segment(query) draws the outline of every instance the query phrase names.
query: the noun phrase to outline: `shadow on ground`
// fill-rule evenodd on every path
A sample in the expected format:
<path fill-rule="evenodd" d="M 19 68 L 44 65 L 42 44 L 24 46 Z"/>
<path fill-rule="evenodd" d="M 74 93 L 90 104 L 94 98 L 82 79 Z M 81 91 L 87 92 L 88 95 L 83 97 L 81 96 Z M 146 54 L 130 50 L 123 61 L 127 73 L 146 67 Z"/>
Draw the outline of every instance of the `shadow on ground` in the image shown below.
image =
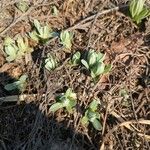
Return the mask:
<path fill-rule="evenodd" d="M 71 149 L 72 150 L 85 149 L 85 145 L 82 145 L 86 142 L 82 141 L 84 140 L 78 141 L 75 140 L 77 136 L 81 138 L 82 140 L 82 136 L 78 134 L 73 138 L 74 134 L 74 130 L 66 127 L 67 123 L 68 122 L 62 121 L 64 122 L 59 123 L 53 118 L 46 117 L 33 102 L 28 104 L 22 104 L 18 105 L 14 104 L 2 106 L 0 106 L 0 149 L 3 150 L 21 150 L 39 150 L 67 150 Z"/>
<path fill-rule="evenodd" d="M 15 79 L 11 79 L 11 77 L 10 76 L 3 73 L 0 74 L 0 79 L 2 80 L 4 78 L 3 82 L 0 83 L 0 150 L 76 150 L 89 149 L 88 142 L 88 140 L 82 134 L 76 133 L 74 129 L 70 127 L 68 127 L 68 121 L 55 117 L 52 114 L 48 115 L 45 113 L 48 112 L 48 107 L 43 109 L 43 107 L 41 108 L 37 101 L 28 103 L 26 102 L 15 102 L 12 98 L 12 102 L 8 102 L 2 101 L 2 97 L 5 96 L 12 95 L 16 95 L 17 93 L 10 92 L 10 93 L 4 90 L 5 83 L 8 83 L 8 81 L 15 81 Z M 92 148 L 90 145 L 90 150 L 95 148 Z"/>

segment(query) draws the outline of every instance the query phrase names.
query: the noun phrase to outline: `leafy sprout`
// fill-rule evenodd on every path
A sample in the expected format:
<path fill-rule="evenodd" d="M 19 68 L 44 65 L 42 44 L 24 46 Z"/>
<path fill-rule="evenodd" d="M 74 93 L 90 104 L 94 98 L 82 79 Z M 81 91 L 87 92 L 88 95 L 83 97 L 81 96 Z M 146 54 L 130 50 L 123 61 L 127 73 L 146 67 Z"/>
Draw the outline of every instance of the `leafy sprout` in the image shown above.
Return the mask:
<path fill-rule="evenodd" d="M 19 80 L 9 84 L 5 85 L 5 87 L 4 87 L 7 91 L 11 91 L 17 89 L 20 91 L 24 91 L 26 87 L 27 83 L 27 81 L 26 81 L 28 77 L 27 75 L 22 75 L 19 79 Z"/>
<path fill-rule="evenodd" d="M 18 52 L 18 56 L 22 56 L 26 54 L 24 53 L 29 53 L 33 51 L 33 48 L 29 47 L 29 45 L 28 38 L 26 37 L 22 38 L 20 35 L 17 40 Z"/>
<path fill-rule="evenodd" d="M 4 41 L 4 46 L 5 52 L 7 55 L 6 60 L 9 62 L 13 61 L 23 56 L 27 53 L 29 53 L 33 51 L 33 48 L 30 47 L 28 41 L 27 37 L 24 37 L 24 38 L 20 36 L 19 36 L 16 41 L 15 41 L 9 37 L 6 37 Z"/>
<path fill-rule="evenodd" d="M 66 110 L 70 113 L 71 113 L 73 108 L 76 104 L 76 98 L 77 100 L 76 93 L 74 93 L 70 88 L 64 93 L 63 93 L 57 97 L 57 102 L 51 105 L 50 110 L 50 111 L 54 112 L 61 108 L 66 108 Z"/>
<path fill-rule="evenodd" d="M 137 24 L 141 23 L 141 21 L 150 15 L 150 9 L 145 6 L 145 0 L 131 0 L 129 7 L 129 10 L 132 18 Z"/>
<path fill-rule="evenodd" d="M 50 54 L 48 54 L 48 56 L 45 60 L 45 68 L 50 71 L 55 69 L 57 66 L 57 61 L 55 57 Z"/>
<path fill-rule="evenodd" d="M 16 59 L 17 58 L 18 48 L 15 44 L 15 41 L 9 37 L 6 37 L 4 41 L 4 48 L 5 46 L 4 50 L 5 48 L 5 52 L 7 55 L 6 59 L 9 63 L 10 62 Z"/>
<path fill-rule="evenodd" d="M 71 33 L 67 31 L 62 31 L 60 35 L 61 42 L 65 48 L 70 50 L 72 46 L 73 33 Z"/>
<path fill-rule="evenodd" d="M 72 64 L 75 65 L 79 64 L 81 56 L 81 54 L 78 50 L 75 54 L 73 54 L 71 61 Z"/>
<path fill-rule="evenodd" d="M 86 111 L 85 112 L 85 113 L 81 120 L 81 123 L 86 126 L 90 124 L 88 123 L 92 123 L 93 127 L 97 130 L 101 130 L 102 128 L 102 126 L 100 122 L 100 115 L 98 111 L 97 111 L 99 103 L 98 101 L 94 99 L 89 105 Z"/>
<path fill-rule="evenodd" d="M 39 42 L 39 41 L 43 43 L 49 42 L 48 41 L 49 39 L 53 37 L 54 33 L 51 28 L 47 25 L 45 26 L 41 26 L 40 22 L 36 19 L 35 18 L 34 23 L 35 30 L 33 30 L 33 31 L 29 33 L 30 38 L 35 41 Z"/>
<path fill-rule="evenodd" d="M 111 69 L 112 66 L 109 64 L 110 65 L 105 65 L 103 61 L 104 61 L 105 57 L 105 55 L 99 52 L 100 53 L 97 53 L 92 49 L 88 52 L 86 60 L 82 59 L 81 62 L 86 68 L 87 69 L 90 71 L 91 75 L 91 77 L 95 79 L 97 77 L 102 74 L 108 73 Z"/>

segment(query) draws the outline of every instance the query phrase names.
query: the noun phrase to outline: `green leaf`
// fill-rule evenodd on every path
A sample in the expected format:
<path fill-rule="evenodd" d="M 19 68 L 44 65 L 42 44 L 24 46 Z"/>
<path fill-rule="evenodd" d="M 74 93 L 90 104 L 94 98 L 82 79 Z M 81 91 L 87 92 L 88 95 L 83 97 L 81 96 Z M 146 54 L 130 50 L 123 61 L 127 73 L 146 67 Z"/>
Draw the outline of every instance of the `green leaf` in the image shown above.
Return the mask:
<path fill-rule="evenodd" d="M 94 99 L 89 105 L 89 107 L 92 111 L 96 111 L 98 106 L 100 103 L 99 101 Z"/>
<path fill-rule="evenodd" d="M 130 3 L 129 8 L 131 15 L 134 21 L 138 24 L 143 20 L 141 19 L 143 19 L 150 15 L 150 13 L 148 12 L 150 12 L 146 7 L 145 5 L 144 7 L 144 4 L 146 0 L 132 0 Z"/>
<path fill-rule="evenodd" d="M 9 45 L 5 47 L 5 51 L 8 57 L 5 59 L 10 62 L 16 59 L 17 57 L 17 53 L 18 49 L 15 45 L 11 44 L 12 45 Z"/>
<path fill-rule="evenodd" d="M 35 41 L 38 42 L 39 42 L 39 39 L 36 31 L 34 29 L 33 31 L 29 33 L 30 38 Z"/>
<path fill-rule="evenodd" d="M 73 34 L 67 31 L 62 31 L 60 35 L 61 42 L 65 48 L 70 49 L 71 49 L 72 44 L 71 41 L 72 43 Z"/>
<path fill-rule="evenodd" d="M 7 36 L 4 40 L 4 46 L 8 46 L 14 44 L 15 44 L 15 42 L 12 38 L 8 37 Z"/>
<path fill-rule="evenodd" d="M 66 108 L 68 112 L 72 112 L 73 107 L 76 105 L 76 93 L 73 93 L 71 89 L 69 87 L 66 92 L 61 94 L 62 95 L 57 96 L 57 100 L 61 103 L 62 107 L 65 107 Z"/>
<path fill-rule="evenodd" d="M 16 3 L 16 6 L 20 11 L 25 12 L 29 9 L 29 6 L 27 2 L 23 0 L 20 0 L 20 1 Z"/>
<path fill-rule="evenodd" d="M 20 82 L 22 83 L 26 82 L 26 81 L 28 77 L 27 75 L 22 75 L 19 79 Z"/>
<path fill-rule="evenodd" d="M 87 116 L 90 122 L 93 122 L 93 120 L 97 119 L 97 113 L 91 110 L 89 110 Z"/>
<path fill-rule="evenodd" d="M 137 15 L 139 15 L 139 14 L 142 10 L 144 6 L 145 0 L 132 0 L 130 4 L 130 9 L 129 9 L 133 18 Z"/>
<path fill-rule="evenodd" d="M 4 88 L 8 91 L 11 91 L 19 88 L 18 87 L 19 82 L 17 81 L 6 85 L 5 86 Z"/>
<path fill-rule="evenodd" d="M 97 62 L 103 62 L 105 58 L 105 55 L 103 53 L 99 52 L 97 55 Z"/>
<path fill-rule="evenodd" d="M 65 94 L 65 95 L 68 99 L 69 96 L 69 98 L 76 99 L 77 97 L 76 98 L 76 93 L 73 92 L 71 88 L 68 88 Z"/>
<path fill-rule="evenodd" d="M 96 130 L 100 131 L 101 129 L 102 131 L 102 126 L 99 120 L 97 119 L 95 119 L 92 123 L 92 124 Z"/>
<path fill-rule="evenodd" d="M 40 22 L 36 19 L 34 19 L 34 25 L 38 32 L 40 33 L 41 27 Z"/>
<path fill-rule="evenodd" d="M 89 53 L 87 58 L 89 66 L 92 66 L 96 63 L 97 55 L 95 52 L 89 52 Z"/>
<path fill-rule="evenodd" d="M 75 106 L 76 104 L 77 103 L 75 99 L 70 99 L 69 104 L 71 107 L 71 108 Z"/>
<path fill-rule="evenodd" d="M 138 24 L 144 19 L 150 15 L 150 11 L 147 9 L 143 9 L 139 15 L 135 16 L 134 20 L 138 23 L 136 24 Z"/>
<path fill-rule="evenodd" d="M 89 120 L 88 120 L 87 116 L 83 116 L 85 117 L 82 117 L 81 122 L 82 124 L 87 126 L 89 124 Z"/>
<path fill-rule="evenodd" d="M 66 107 L 70 106 L 70 99 L 69 99 L 64 96 L 64 97 L 61 98 L 61 100 L 64 106 Z"/>
<path fill-rule="evenodd" d="M 73 56 L 71 60 L 72 64 L 75 65 L 76 65 L 80 62 L 81 54 L 78 50 Z"/>
<path fill-rule="evenodd" d="M 55 69 L 57 66 L 57 62 L 55 58 L 50 54 L 48 54 L 48 58 L 46 59 L 45 60 L 45 68 L 50 71 Z"/>
<path fill-rule="evenodd" d="M 94 65 L 91 69 L 91 73 L 94 74 L 95 77 L 100 75 L 100 74 L 104 73 L 105 65 L 104 63 L 98 63 Z"/>
<path fill-rule="evenodd" d="M 110 72 L 112 67 L 112 66 L 113 65 L 110 64 L 106 65 L 103 73 L 105 74 Z"/>
<path fill-rule="evenodd" d="M 87 62 L 83 59 L 82 58 L 81 62 L 88 70 L 89 68 L 89 66 Z"/>
<path fill-rule="evenodd" d="M 135 0 L 131 0 L 130 2 L 129 9 L 132 17 L 134 17 L 136 13 L 134 9 L 135 9 L 135 4 L 136 6 Z"/>
<path fill-rule="evenodd" d="M 26 75 L 22 75 L 19 79 L 19 80 L 12 83 L 8 84 L 4 87 L 7 91 L 16 90 L 14 89 L 19 89 L 20 91 L 24 91 L 26 87 L 26 80 L 28 76 Z"/>
<path fill-rule="evenodd" d="M 62 103 L 56 102 L 58 103 L 54 103 L 53 106 L 52 104 L 49 110 L 53 112 L 57 111 L 59 109 L 64 107 Z"/>
<path fill-rule="evenodd" d="M 55 36 L 56 33 L 53 32 L 51 28 L 47 25 L 43 27 L 41 26 L 39 21 L 35 19 L 34 21 L 34 25 L 36 29 L 37 30 L 33 32 L 35 33 L 30 33 L 30 36 L 33 40 L 42 42 L 43 43 L 49 42 L 48 41 L 51 37 Z"/>
<path fill-rule="evenodd" d="M 137 9 L 137 14 L 135 15 L 139 15 L 142 11 L 144 7 L 144 4 L 146 0 L 138 0 L 137 2 L 137 6 L 136 11 Z"/>
<path fill-rule="evenodd" d="M 73 113 L 72 112 L 73 107 L 69 105 L 67 107 L 66 105 L 66 109 L 69 113 Z"/>

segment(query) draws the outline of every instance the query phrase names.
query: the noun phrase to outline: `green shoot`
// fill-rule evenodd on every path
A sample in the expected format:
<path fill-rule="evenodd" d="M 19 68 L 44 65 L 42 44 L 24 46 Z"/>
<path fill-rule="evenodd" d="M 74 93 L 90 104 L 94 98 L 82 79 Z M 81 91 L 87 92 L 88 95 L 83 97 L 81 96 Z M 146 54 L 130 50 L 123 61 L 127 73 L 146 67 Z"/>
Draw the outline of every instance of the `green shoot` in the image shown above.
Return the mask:
<path fill-rule="evenodd" d="M 60 35 L 61 43 L 62 45 L 63 43 L 63 46 L 67 49 L 71 50 L 72 45 L 73 33 L 71 33 L 67 31 L 62 31 Z"/>
<path fill-rule="evenodd" d="M 55 57 L 50 54 L 48 54 L 48 56 L 45 60 L 45 68 L 50 71 L 55 69 L 57 66 L 57 62 L 56 58 L 53 58 Z"/>
<path fill-rule="evenodd" d="M 9 37 L 6 37 L 4 41 L 4 46 L 5 52 L 7 55 L 6 60 L 9 62 L 13 61 L 17 59 L 18 59 L 23 56 L 27 53 L 29 53 L 33 51 L 33 48 L 30 47 L 28 41 L 27 37 L 23 38 L 20 36 L 19 36 L 16 41 L 15 41 Z"/>
<path fill-rule="evenodd" d="M 9 84 L 5 85 L 5 87 L 4 87 L 7 91 L 11 91 L 17 89 L 20 91 L 24 91 L 26 87 L 27 83 L 26 81 L 28 77 L 27 75 L 22 75 L 19 79 L 19 80 Z"/>
<path fill-rule="evenodd" d="M 71 62 L 73 65 L 76 65 L 80 63 L 81 54 L 78 50 L 72 57 Z"/>
<path fill-rule="evenodd" d="M 145 0 L 131 0 L 129 7 L 129 10 L 132 18 L 137 24 L 141 23 L 141 21 L 150 15 L 150 9 L 145 6 Z"/>
<path fill-rule="evenodd" d="M 66 108 L 66 110 L 70 113 L 71 113 L 73 108 L 76 104 L 76 98 L 77 100 L 76 93 L 74 93 L 70 88 L 68 89 L 67 89 L 66 93 L 63 93 L 57 97 L 57 102 L 51 105 L 50 110 L 50 111 L 54 112 L 61 108 Z"/>
<path fill-rule="evenodd" d="M 90 124 L 88 123 L 92 123 L 93 127 L 97 130 L 101 130 L 102 128 L 102 126 L 100 122 L 100 115 L 97 110 L 98 109 L 98 105 L 100 104 L 97 100 L 93 100 L 89 105 L 86 111 L 85 112 L 85 113 L 81 120 L 81 123 L 86 126 Z"/>
<path fill-rule="evenodd" d="M 17 56 L 18 54 L 18 58 L 20 56 L 24 56 L 26 52 L 27 53 L 31 53 L 33 50 L 33 48 L 29 47 L 28 38 L 26 37 L 22 38 L 20 35 L 17 40 L 18 52 Z"/>
<path fill-rule="evenodd" d="M 15 44 L 15 41 L 9 37 L 6 37 L 4 41 L 4 48 L 5 46 L 4 50 L 5 48 L 5 52 L 7 55 L 6 60 L 9 62 L 13 61 L 17 58 L 18 48 Z"/>
<path fill-rule="evenodd" d="M 30 38 L 33 40 L 38 42 L 39 40 L 41 43 L 45 43 L 49 41 L 49 39 L 53 37 L 54 33 L 51 28 L 47 25 L 42 27 L 39 21 L 35 19 L 34 22 L 35 31 L 34 29 L 33 31 L 29 33 Z"/>
<path fill-rule="evenodd" d="M 112 66 L 109 64 L 110 65 L 105 65 L 103 61 L 104 61 L 105 55 L 99 52 L 100 53 L 96 53 L 94 50 L 90 50 L 88 53 L 87 58 L 86 60 L 82 59 L 81 62 L 86 68 L 87 69 L 90 71 L 91 75 L 92 78 L 94 79 L 100 75 L 103 74 L 108 73 L 111 69 Z"/>

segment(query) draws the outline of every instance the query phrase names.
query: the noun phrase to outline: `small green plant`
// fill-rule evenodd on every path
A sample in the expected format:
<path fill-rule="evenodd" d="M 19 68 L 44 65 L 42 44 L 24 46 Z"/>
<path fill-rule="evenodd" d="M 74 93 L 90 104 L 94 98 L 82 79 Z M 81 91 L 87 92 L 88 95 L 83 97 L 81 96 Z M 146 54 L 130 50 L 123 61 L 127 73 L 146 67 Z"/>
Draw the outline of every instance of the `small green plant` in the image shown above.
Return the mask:
<path fill-rule="evenodd" d="M 5 85 L 5 87 L 4 87 L 7 91 L 11 91 L 17 89 L 20 91 L 24 91 L 27 85 L 27 81 L 26 81 L 28 77 L 27 75 L 22 75 L 19 79 L 19 80 L 9 84 Z"/>
<path fill-rule="evenodd" d="M 29 53 L 33 51 L 33 48 L 30 47 L 28 41 L 27 37 L 23 38 L 24 37 L 19 36 L 16 41 L 15 41 L 9 37 L 6 37 L 4 41 L 4 49 L 7 55 L 6 60 L 9 62 L 13 61 L 20 58 L 26 54 L 27 53 Z"/>
<path fill-rule="evenodd" d="M 27 1 L 21 0 L 20 1 L 16 3 L 16 6 L 20 11 L 25 12 L 29 9 L 29 6 Z"/>
<path fill-rule="evenodd" d="M 96 79 L 99 75 L 107 73 L 111 70 L 111 65 L 109 64 L 110 65 L 105 65 L 103 61 L 104 61 L 105 57 L 105 55 L 99 52 L 100 53 L 96 53 L 93 49 L 89 51 L 87 55 L 87 59 L 86 60 L 82 59 L 81 62 L 89 71 L 90 69 L 91 77 L 94 79 Z"/>
<path fill-rule="evenodd" d="M 100 104 L 97 100 L 93 100 L 89 105 L 86 111 L 85 112 L 85 113 L 81 120 L 81 123 L 86 126 L 90 124 L 88 123 L 91 122 L 93 126 L 96 130 L 101 130 L 102 128 L 102 126 L 100 122 L 100 115 L 98 111 L 97 111 L 99 103 Z"/>
<path fill-rule="evenodd" d="M 79 64 L 80 62 L 81 54 L 78 50 L 75 54 L 73 54 L 71 61 L 72 64 L 75 65 Z"/>
<path fill-rule="evenodd" d="M 70 113 L 71 113 L 73 108 L 76 104 L 76 98 L 77 100 L 76 93 L 74 93 L 70 88 L 64 93 L 63 93 L 56 98 L 57 102 L 51 105 L 53 106 L 50 107 L 50 111 L 54 112 L 61 108 L 66 108 L 66 110 Z"/>
<path fill-rule="evenodd" d="M 18 55 L 17 53 L 18 57 L 24 56 L 26 52 L 27 53 L 31 53 L 33 50 L 34 49 L 29 46 L 28 38 L 26 37 L 22 38 L 20 35 L 17 40 L 18 51 Z"/>
<path fill-rule="evenodd" d="M 57 66 L 57 61 L 55 57 L 50 54 L 48 54 L 48 56 L 45 60 L 45 68 L 50 71 L 55 69 Z"/>
<path fill-rule="evenodd" d="M 145 6 L 145 0 L 131 0 L 129 7 L 130 13 L 132 18 L 137 24 L 141 23 L 141 21 L 150 15 L 150 9 Z"/>
<path fill-rule="evenodd" d="M 5 48 L 3 49 L 5 49 L 5 53 L 7 54 L 6 60 L 9 62 L 10 62 L 16 59 L 17 58 L 18 48 L 15 44 L 15 41 L 13 40 L 9 37 L 7 37 L 6 39 L 5 37 L 4 44 Z"/>
<path fill-rule="evenodd" d="M 73 33 L 67 32 L 69 31 L 62 31 L 60 35 L 61 43 L 61 45 L 62 43 L 65 48 L 70 50 L 72 46 Z"/>
<path fill-rule="evenodd" d="M 29 33 L 30 38 L 35 41 L 39 42 L 40 40 L 41 43 L 45 43 L 48 42 L 49 39 L 53 37 L 54 33 L 51 28 L 47 25 L 43 27 L 41 26 L 40 22 L 36 19 L 35 18 L 34 23 L 35 30 L 33 30 L 33 31 Z"/>

